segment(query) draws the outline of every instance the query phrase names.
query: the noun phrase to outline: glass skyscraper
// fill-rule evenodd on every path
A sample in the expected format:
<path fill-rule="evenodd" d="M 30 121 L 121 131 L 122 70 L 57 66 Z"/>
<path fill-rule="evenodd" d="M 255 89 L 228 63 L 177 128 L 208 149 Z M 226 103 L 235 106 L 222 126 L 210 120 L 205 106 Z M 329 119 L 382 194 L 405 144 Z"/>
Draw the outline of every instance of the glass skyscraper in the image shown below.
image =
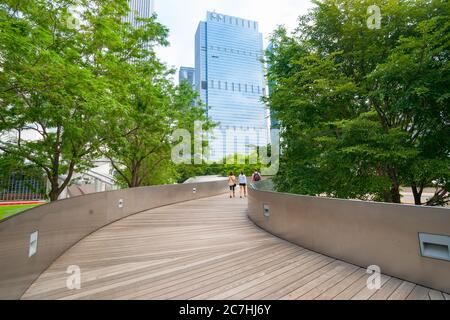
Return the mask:
<path fill-rule="evenodd" d="M 273 109 L 270 109 L 270 128 L 273 129 L 279 129 L 280 125 L 275 112 Z M 268 95 L 270 96 L 272 93 L 274 83 L 270 81 L 268 83 Z M 268 52 L 272 53 L 274 49 L 273 44 L 272 42 L 268 45 L 267 50 Z M 270 64 L 269 65 L 268 63 L 267 68 L 270 68 Z"/>
<path fill-rule="evenodd" d="M 231 154 L 248 154 L 257 146 L 265 146 L 268 142 L 268 124 L 267 109 L 261 99 L 266 93 L 266 84 L 264 74 L 264 67 L 262 62 L 263 48 L 262 34 L 258 31 L 258 22 L 220 14 L 208 11 L 206 21 L 200 22 L 196 35 L 195 47 L 196 59 L 195 63 L 196 75 L 195 83 L 201 99 L 208 109 L 208 117 L 219 125 L 208 139 L 211 150 L 210 159 L 217 160 Z"/>
<path fill-rule="evenodd" d="M 180 67 L 179 74 L 179 82 L 180 84 L 184 81 L 188 82 L 193 88 L 195 85 L 195 68 L 187 67 Z"/>
<path fill-rule="evenodd" d="M 153 14 L 154 10 L 154 0 L 129 0 L 129 4 L 130 10 L 127 17 L 124 18 L 124 21 L 129 22 L 137 26 L 139 26 L 140 22 L 136 20 L 138 19 L 136 18 L 151 18 Z"/>
<path fill-rule="evenodd" d="M 136 27 L 140 27 L 143 26 L 143 22 L 139 21 L 138 22 L 138 18 L 151 18 L 154 12 L 154 0 L 129 0 L 128 2 L 130 9 L 127 16 L 123 17 L 123 21 L 131 24 Z M 150 49 L 150 44 L 145 41 L 142 45 L 142 49 Z"/>

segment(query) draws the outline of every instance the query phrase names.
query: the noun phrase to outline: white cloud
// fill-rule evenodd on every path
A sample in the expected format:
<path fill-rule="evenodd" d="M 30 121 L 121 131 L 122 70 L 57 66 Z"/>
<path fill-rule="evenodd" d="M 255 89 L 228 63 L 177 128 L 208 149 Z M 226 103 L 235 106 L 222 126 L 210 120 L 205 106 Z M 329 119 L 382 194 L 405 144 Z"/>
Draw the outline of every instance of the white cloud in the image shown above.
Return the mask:
<path fill-rule="evenodd" d="M 181 66 L 195 66 L 195 50 L 194 46 L 195 42 L 195 33 L 199 22 L 205 20 L 207 11 L 214 11 L 225 14 L 258 21 L 265 40 L 265 45 L 267 45 L 267 38 L 277 25 L 285 25 L 290 31 L 296 27 L 298 16 L 307 12 L 308 8 L 312 7 L 310 0 L 278 0 L 274 1 L 270 0 L 155 0 L 155 10 L 158 15 L 158 20 L 170 29 L 170 47 L 164 48 L 158 48 L 157 52 L 159 57 L 170 66 L 177 68 Z"/>

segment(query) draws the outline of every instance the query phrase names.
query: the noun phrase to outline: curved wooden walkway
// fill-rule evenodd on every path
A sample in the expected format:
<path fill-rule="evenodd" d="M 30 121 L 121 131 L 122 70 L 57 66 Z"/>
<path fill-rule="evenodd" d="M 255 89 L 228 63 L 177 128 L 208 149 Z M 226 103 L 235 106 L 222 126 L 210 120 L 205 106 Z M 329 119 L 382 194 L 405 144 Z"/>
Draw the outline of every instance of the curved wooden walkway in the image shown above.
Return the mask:
<path fill-rule="evenodd" d="M 246 216 L 247 204 L 245 200 L 237 199 L 230 200 L 225 195 L 163 207 L 135 215 L 110 225 L 87 237 L 59 258 L 26 292 L 22 299 L 442 299 L 450 299 L 448 295 L 388 276 L 382 276 L 382 290 L 374 291 L 367 289 L 366 282 L 368 276 L 363 269 L 302 248 L 275 237 L 256 227 Z M 81 290 L 70 290 L 66 289 L 67 268 L 75 264 L 81 268 Z"/>

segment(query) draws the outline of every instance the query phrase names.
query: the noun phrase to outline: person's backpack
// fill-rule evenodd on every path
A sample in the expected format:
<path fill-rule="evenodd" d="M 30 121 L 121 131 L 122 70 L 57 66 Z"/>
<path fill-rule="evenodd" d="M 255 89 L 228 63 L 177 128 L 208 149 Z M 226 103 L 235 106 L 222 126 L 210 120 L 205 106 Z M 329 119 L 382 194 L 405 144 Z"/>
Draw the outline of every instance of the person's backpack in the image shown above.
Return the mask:
<path fill-rule="evenodd" d="M 260 177 L 259 173 L 255 173 L 254 176 L 254 181 L 261 181 L 261 175 Z"/>

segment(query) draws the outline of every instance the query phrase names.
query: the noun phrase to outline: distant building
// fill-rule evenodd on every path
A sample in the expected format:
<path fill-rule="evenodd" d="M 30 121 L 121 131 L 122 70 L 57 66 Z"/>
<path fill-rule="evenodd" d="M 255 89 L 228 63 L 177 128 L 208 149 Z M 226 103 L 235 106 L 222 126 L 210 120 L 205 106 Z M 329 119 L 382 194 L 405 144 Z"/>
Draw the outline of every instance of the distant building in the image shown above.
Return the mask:
<path fill-rule="evenodd" d="M 236 153 L 248 155 L 257 146 L 265 146 L 268 142 L 267 108 L 261 100 L 265 93 L 266 85 L 262 60 L 263 50 L 263 39 L 259 29 L 258 22 L 208 11 L 206 21 L 200 22 L 196 33 L 195 46 L 195 83 L 201 99 L 207 108 L 209 118 L 219 124 L 214 133 L 208 140 L 211 148 L 210 159 L 215 160 L 221 159 L 228 155 Z"/>
<path fill-rule="evenodd" d="M 270 127 L 273 129 L 279 129 L 279 122 L 277 118 L 276 113 L 274 110 L 270 109 Z M 270 81 L 268 83 L 268 94 L 269 96 L 272 94 L 273 88 L 274 83 Z M 269 52 L 273 52 L 273 44 L 272 42 L 268 45 L 267 49 Z M 266 67 L 270 68 L 270 64 Z"/>
<path fill-rule="evenodd" d="M 143 25 L 143 22 L 139 21 L 138 22 L 138 18 L 151 18 L 154 12 L 154 0 L 129 0 L 130 11 L 127 16 L 123 18 L 123 22 L 128 22 L 135 26 L 135 27 L 139 27 Z M 142 48 L 146 49 L 150 49 L 150 44 L 146 42 L 142 43 Z"/>
<path fill-rule="evenodd" d="M 187 67 L 180 67 L 179 74 L 179 82 L 180 84 L 184 81 L 188 82 L 193 88 L 195 85 L 195 68 Z"/>
<path fill-rule="evenodd" d="M 151 18 L 154 12 L 154 0 L 129 0 L 130 11 L 127 17 L 124 18 L 124 21 L 129 22 L 135 25 L 139 25 L 141 23 L 136 20 L 139 18 Z"/>

